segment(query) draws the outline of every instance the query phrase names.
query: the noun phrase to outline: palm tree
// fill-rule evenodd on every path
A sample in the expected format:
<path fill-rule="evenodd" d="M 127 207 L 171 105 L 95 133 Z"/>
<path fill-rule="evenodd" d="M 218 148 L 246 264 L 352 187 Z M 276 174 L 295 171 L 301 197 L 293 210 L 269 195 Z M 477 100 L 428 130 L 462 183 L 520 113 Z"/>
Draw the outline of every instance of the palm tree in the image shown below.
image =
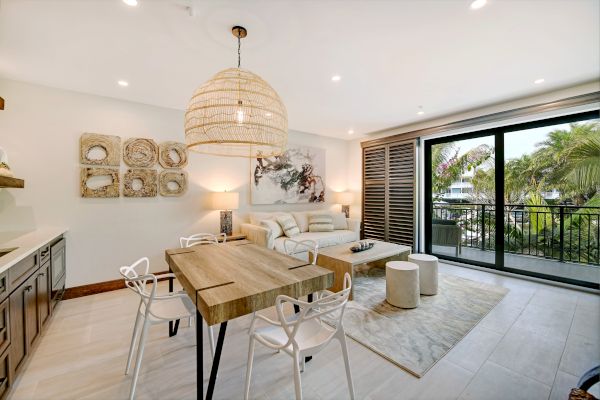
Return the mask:
<path fill-rule="evenodd" d="M 571 123 L 568 130 L 558 129 L 549 133 L 547 139 L 537 145 L 538 149 L 531 155 L 532 159 L 531 178 L 539 182 L 539 191 L 558 189 L 563 200 L 571 200 L 576 204 L 580 205 L 595 195 L 598 188 L 599 177 L 598 168 L 598 149 L 600 138 L 600 125 L 598 121 L 586 123 Z"/>
<path fill-rule="evenodd" d="M 570 167 L 569 171 L 565 174 L 564 179 L 569 182 L 582 192 L 596 191 L 600 190 L 600 131 L 596 137 L 587 137 L 579 140 L 572 148 L 567 156 L 568 163 Z"/>

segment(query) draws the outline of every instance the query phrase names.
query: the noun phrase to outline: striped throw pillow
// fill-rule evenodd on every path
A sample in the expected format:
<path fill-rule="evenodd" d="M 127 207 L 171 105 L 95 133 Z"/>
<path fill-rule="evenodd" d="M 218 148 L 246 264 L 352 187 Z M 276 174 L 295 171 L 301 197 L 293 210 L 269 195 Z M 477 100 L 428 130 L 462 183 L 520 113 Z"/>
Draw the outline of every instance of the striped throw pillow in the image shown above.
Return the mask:
<path fill-rule="evenodd" d="M 333 219 L 332 215 L 326 214 L 314 214 L 309 216 L 309 232 L 330 232 L 334 230 Z"/>
<path fill-rule="evenodd" d="M 290 215 L 276 216 L 276 221 L 278 222 L 282 229 L 286 237 L 292 237 L 296 236 L 300 234 L 300 230 L 294 218 Z"/>

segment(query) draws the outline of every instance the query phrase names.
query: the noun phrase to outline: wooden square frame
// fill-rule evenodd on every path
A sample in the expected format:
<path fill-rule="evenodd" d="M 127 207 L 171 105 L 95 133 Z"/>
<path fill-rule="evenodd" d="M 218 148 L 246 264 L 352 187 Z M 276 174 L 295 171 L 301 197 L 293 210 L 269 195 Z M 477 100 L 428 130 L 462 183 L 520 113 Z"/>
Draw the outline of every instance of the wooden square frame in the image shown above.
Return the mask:
<path fill-rule="evenodd" d="M 156 170 L 152 169 L 139 169 L 128 169 L 124 175 L 123 184 L 123 193 L 124 197 L 157 197 L 157 187 L 158 175 Z M 136 178 L 142 181 L 142 187 L 138 190 L 133 190 L 133 182 Z"/>
<path fill-rule="evenodd" d="M 188 151 L 187 146 L 183 143 L 171 141 L 160 143 L 159 148 L 159 162 L 162 167 L 166 169 L 175 168 L 182 168 L 186 166 L 188 161 Z M 170 151 L 174 151 L 178 154 L 180 161 L 178 162 L 174 161 L 171 157 Z"/>
<path fill-rule="evenodd" d="M 118 136 L 90 133 L 83 133 L 80 138 L 80 164 L 110 166 L 119 166 L 121 157 L 121 138 Z M 95 147 L 99 147 L 103 149 L 106 154 L 106 157 L 98 160 L 89 158 L 90 151 Z"/>
<path fill-rule="evenodd" d="M 123 160 L 128 166 L 136 168 L 141 168 L 154 167 L 158 160 L 158 146 L 154 140 L 142 138 L 132 138 L 125 141 L 123 148 Z"/>
<path fill-rule="evenodd" d="M 119 170 L 115 168 L 82 167 L 81 166 L 80 179 L 80 189 L 81 197 L 88 198 L 112 198 L 119 197 Z M 90 178 L 96 176 L 110 176 L 113 182 L 109 185 L 94 189 L 88 187 L 87 183 Z"/>
<path fill-rule="evenodd" d="M 159 180 L 159 191 L 161 196 L 168 197 L 177 197 L 181 196 L 186 193 L 188 185 L 187 174 L 184 170 L 165 170 L 160 173 Z M 168 185 L 169 182 L 175 182 L 179 187 L 175 190 L 171 190 Z"/>

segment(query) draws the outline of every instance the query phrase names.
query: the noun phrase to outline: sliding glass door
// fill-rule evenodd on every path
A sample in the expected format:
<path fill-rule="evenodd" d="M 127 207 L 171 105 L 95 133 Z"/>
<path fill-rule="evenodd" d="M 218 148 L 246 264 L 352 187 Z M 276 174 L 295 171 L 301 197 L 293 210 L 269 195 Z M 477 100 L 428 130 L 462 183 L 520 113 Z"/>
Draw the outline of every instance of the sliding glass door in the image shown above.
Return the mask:
<path fill-rule="evenodd" d="M 494 222 L 495 192 L 494 166 L 495 152 L 494 135 L 465 135 L 460 139 L 452 137 L 437 141 L 430 146 L 431 168 L 430 174 L 431 186 L 430 204 L 431 220 L 428 224 L 430 235 L 431 253 L 462 261 L 473 262 L 492 266 L 495 262 Z M 481 182 L 475 186 L 474 182 Z"/>
<path fill-rule="evenodd" d="M 598 111 L 573 115 L 466 134 L 425 140 L 425 250 L 441 258 L 584 286 L 598 288 L 600 275 L 600 134 Z"/>

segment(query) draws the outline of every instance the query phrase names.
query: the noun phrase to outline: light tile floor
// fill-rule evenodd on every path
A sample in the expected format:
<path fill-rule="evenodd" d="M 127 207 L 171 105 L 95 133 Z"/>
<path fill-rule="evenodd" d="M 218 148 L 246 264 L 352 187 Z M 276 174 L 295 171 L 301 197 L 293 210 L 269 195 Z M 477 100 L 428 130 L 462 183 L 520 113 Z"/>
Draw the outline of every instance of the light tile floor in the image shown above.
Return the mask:
<path fill-rule="evenodd" d="M 421 379 L 414 377 L 352 340 L 348 341 L 357 399 L 564 399 L 584 371 L 600 361 L 600 296 L 476 270 L 441 264 L 440 272 L 507 287 L 510 293 L 474 329 Z M 125 399 L 129 392 L 130 377 L 123 374 L 137 302 L 136 295 L 126 289 L 62 302 L 11 394 L 11 399 Z M 168 339 L 166 325 L 151 328 L 136 397 L 140 399 L 195 399 L 195 330 L 183 326 L 176 337 Z M 339 345 L 333 343 L 310 362 L 301 377 L 305 399 L 338 399 L 349 398 Z M 247 330 L 249 318 L 243 317 L 229 323 L 215 395 L 219 399 L 242 399 L 248 341 Z M 265 399 L 293 399 L 292 365 L 289 357 L 257 346 L 251 397 Z M 208 380 L 208 349 L 205 343 L 205 376 Z"/>

